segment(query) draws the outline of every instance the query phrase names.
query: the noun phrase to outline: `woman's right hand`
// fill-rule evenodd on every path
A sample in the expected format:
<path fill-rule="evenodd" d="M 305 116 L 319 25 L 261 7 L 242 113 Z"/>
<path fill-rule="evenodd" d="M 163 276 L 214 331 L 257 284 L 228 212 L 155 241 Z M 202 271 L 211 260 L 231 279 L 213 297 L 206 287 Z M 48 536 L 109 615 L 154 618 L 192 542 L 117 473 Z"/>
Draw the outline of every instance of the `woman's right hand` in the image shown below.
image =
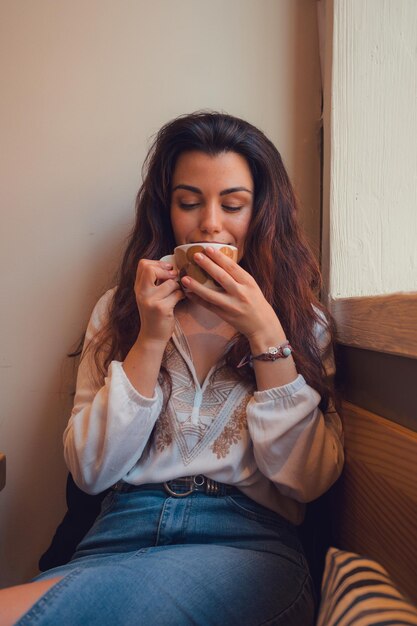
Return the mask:
<path fill-rule="evenodd" d="M 141 259 L 138 264 L 134 289 L 141 322 L 141 326 L 139 336 L 141 340 L 154 343 L 160 343 L 165 346 L 173 334 L 175 321 L 174 314 L 174 308 L 179 301 L 186 298 L 177 280 L 177 272 L 171 264 L 161 261 Z"/>

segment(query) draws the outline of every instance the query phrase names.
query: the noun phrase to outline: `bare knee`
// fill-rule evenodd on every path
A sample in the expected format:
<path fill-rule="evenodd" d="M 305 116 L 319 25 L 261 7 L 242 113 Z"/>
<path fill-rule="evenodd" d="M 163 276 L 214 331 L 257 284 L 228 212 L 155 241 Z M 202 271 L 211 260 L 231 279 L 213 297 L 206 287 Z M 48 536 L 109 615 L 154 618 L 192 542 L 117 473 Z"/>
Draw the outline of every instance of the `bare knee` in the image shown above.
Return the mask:
<path fill-rule="evenodd" d="M 37 581 L 0 590 L 0 626 L 11 626 L 30 609 L 31 606 L 54 585 L 63 577 L 56 577 L 50 579 Z"/>

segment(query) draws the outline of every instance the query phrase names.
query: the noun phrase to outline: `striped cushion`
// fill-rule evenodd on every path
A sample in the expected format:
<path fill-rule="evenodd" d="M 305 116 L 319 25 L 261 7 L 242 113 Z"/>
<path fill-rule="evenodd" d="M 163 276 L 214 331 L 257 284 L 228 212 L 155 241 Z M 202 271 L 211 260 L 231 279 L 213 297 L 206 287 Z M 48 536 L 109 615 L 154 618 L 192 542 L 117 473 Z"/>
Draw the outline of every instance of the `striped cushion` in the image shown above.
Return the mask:
<path fill-rule="evenodd" d="M 417 608 L 398 591 L 385 569 L 375 561 L 350 552 L 343 551 L 335 548 L 329 548 L 326 557 L 325 568 L 322 585 L 322 595 L 318 618 L 317 626 L 382 626 L 417 625 Z"/>

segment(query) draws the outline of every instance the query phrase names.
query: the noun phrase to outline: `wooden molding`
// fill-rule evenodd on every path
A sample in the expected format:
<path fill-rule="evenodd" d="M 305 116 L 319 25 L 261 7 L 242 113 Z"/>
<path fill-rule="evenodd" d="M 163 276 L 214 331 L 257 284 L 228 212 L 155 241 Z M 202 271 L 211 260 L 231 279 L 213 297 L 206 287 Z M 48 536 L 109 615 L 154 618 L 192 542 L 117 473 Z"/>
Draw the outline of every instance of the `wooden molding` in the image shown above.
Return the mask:
<path fill-rule="evenodd" d="M 417 358 L 417 293 L 400 293 L 388 295 L 331 300 L 329 306 L 331 312 L 336 321 L 338 342 L 345 345 L 403 356 Z"/>
<path fill-rule="evenodd" d="M 333 530 L 336 545 L 341 548 L 369 556 L 382 564 L 401 588 L 417 603 L 417 508 L 417 434 L 401 426 L 349 403 L 344 403 L 342 413 L 345 436 L 345 466 L 342 476 L 335 489 L 333 509 L 334 513 Z"/>
<path fill-rule="evenodd" d="M 6 458 L 4 454 L 0 452 L 0 491 L 4 488 L 6 480 Z"/>

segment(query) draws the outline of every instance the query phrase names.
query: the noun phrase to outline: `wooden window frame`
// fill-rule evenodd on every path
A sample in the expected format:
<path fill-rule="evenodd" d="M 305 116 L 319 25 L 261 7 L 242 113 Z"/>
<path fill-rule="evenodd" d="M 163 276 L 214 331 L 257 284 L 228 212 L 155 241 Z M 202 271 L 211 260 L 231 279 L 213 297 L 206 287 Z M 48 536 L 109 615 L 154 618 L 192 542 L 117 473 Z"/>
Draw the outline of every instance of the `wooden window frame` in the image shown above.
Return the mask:
<path fill-rule="evenodd" d="M 330 300 L 329 307 L 337 325 L 337 341 L 344 345 L 413 358 L 417 358 L 417 293 L 398 293 L 386 295 L 365 297 L 358 297 Z"/>

